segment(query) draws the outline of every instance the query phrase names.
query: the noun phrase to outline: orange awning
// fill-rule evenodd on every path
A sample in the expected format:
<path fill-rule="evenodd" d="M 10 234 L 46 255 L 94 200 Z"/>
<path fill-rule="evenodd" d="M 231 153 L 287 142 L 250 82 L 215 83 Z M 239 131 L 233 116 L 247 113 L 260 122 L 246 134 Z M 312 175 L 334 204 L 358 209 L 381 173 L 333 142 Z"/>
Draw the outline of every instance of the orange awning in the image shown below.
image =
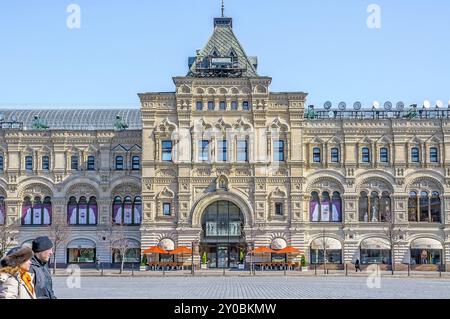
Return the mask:
<path fill-rule="evenodd" d="M 276 251 L 276 253 L 281 254 L 299 254 L 303 253 L 302 251 L 298 249 L 291 246 L 289 246 L 285 248 L 280 250 Z"/>
<path fill-rule="evenodd" d="M 164 254 L 168 254 L 168 252 L 160 247 L 158 246 L 153 246 L 143 251 L 144 254 L 150 254 L 155 253 Z"/>
<path fill-rule="evenodd" d="M 189 248 L 185 246 L 181 246 L 169 252 L 169 254 L 190 254 L 192 253 L 192 249 Z"/>
<path fill-rule="evenodd" d="M 275 253 L 277 252 L 268 247 L 259 247 L 255 249 L 250 253 L 256 254 L 254 253 Z"/>

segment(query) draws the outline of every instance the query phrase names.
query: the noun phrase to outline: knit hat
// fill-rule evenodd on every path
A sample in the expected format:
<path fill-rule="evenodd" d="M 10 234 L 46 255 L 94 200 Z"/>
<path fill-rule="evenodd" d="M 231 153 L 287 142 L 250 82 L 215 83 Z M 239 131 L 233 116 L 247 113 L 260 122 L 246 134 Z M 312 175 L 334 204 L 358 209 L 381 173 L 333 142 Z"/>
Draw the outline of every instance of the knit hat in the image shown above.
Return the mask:
<path fill-rule="evenodd" d="M 0 262 L 2 268 L 3 267 L 15 267 L 19 266 L 28 260 L 32 258 L 34 254 L 33 253 L 32 249 L 28 247 L 15 247 L 8 252 L 6 256 L 2 258 Z"/>
<path fill-rule="evenodd" d="M 32 243 L 32 249 L 34 253 L 38 253 L 52 248 L 53 246 L 53 244 L 51 240 L 46 236 L 41 236 L 43 237 L 37 237 Z"/>

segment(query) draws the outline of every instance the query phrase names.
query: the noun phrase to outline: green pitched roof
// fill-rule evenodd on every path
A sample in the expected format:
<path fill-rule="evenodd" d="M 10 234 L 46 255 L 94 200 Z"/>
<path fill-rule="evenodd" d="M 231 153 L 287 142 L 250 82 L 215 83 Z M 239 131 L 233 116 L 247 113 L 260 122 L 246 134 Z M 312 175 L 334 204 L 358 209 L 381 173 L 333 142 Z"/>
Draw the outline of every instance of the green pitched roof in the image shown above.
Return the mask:
<path fill-rule="evenodd" d="M 205 58 L 214 56 L 218 58 L 236 56 L 237 58 L 237 66 L 233 66 L 243 71 L 240 76 L 245 77 L 257 77 L 258 75 L 256 70 L 257 66 L 257 57 L 248 57 L 233 31 L 232 26 L 232 18 L 216 18 L 214 21 L 214 30 L 212 35 L 204 47 L 198 53 L 196 57 L 190 59 L 190 69 L 187 76 L 194 77 L 203 71 L 198 69 L 200 69 L 198 64 L 202 62 Z"/>

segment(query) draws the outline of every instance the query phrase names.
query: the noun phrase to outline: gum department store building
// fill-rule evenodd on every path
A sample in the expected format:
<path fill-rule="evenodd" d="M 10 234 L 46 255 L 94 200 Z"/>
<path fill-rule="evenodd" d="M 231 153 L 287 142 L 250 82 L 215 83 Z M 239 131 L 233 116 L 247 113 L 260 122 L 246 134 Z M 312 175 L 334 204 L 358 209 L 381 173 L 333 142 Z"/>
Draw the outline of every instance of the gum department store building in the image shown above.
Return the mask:
<path fill-rule="evenodd" d="M 450 122 L 448 109 L 414 108 L 408 112 L 399 104 L 393 108 L 367 110 L 338 108 L 319 110 L 305 106 L 307 94 L 302 92 L 270 92 L 271 77 L 257 75 L 257 58 L 247 56 L 233 31 L 232 18 L 214 18 L 214 31 L 208 42 L 190 61 L 187 76 L 174 78 L 175 92 L 140 93 L 141 110 L 2 110 L 0 145 L 0 223 L 10 223 L 15 219 L 21 225 L 15 240 L 20 244 L 46 233 L 52 221 L 61 220 L 70 224 L 70 239 L 57 251 L 58 263 L 91 263 L 97 257 L 104 262 L 119 262 L 108 232 L 110 224 L 123 224 L 132 249 L 127 252 L 126 262 L 139 262 L 141 248 L 159 245 L 166 249 L 194 245 L 196 265 L 206 252 L 208 267 L 235 267 L 250 248 L 264 246 L 276 249 L 293 246 L 304 251 L 308 263 L 323 263 L 325 246 L 327 263 L 338 268 L 359 258 L 362 263 L 390 264 L 392 246 L 397 270 L 409 263 L 420 269 L 436 269 L 437 265 L 450 264 Z M 285 256 L 273 254 L 274 261 Z"/>

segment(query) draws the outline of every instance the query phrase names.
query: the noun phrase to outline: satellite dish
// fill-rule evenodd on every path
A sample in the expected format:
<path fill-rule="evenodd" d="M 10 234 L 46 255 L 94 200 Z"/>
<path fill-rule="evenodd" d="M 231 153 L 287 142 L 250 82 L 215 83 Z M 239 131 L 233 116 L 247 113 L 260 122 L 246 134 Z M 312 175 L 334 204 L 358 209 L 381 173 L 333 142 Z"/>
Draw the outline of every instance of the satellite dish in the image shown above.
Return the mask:
<path fill-rule="evenodd" d="M 346 103 L 344 102 L 340 102 L 338 106 L 338 108 L 339 110 L 344 111 L 346 108 Z"/>
<path fill-rule="evenodd" d="M 12 115 L 11 118 L 12 122 L 17 122 L 17 116 L 16 115 Z"/>
<path fill-rule="evenodd" d="M 361 102 L 357 101 L 359 102 L 355 102 L 353 105 L 354 110 L 358 111 L 359 110 L 360 110 L 362 106 Z"/>
<path fill-rule="evenodd" d="M 392 104 L 390 101 L 388 101 L 384 103 L 384 107 L 386 111 L 390 111 L 391 110 L 393 105 Z"/>
<path fill-rule="evenodd" d="M 333 104 L 329 101 L 327 101 L 326 103 L 325 101 L 324 108 L 327 110 L 331 109 L 332 105 Z"/>
<path fill-rule="evenodd" d="M 429 109 L 431 106 L 431 102 L 429 100 L 425 100 L 423 104 L 423 106 L 425 109 Z"/>
<path fill-rule="evenodd" d="M 405 106 L 404 102 L 401 101 L 397 103 L 396 106 L 397 111 L 403 111 Z"/>
<path fill-rule="evenodd" d="M 379 109 L 380 107 L 380 103 L 378 101 L 374 101 L 373 104 L 373 108 L 375 109 Z"/>
<path fill-rule="evenodd" d="M 444 108 L 444 104 L 442 100 L 438 100 L 436 103 L 436 107 L 439 108 Z"/>

